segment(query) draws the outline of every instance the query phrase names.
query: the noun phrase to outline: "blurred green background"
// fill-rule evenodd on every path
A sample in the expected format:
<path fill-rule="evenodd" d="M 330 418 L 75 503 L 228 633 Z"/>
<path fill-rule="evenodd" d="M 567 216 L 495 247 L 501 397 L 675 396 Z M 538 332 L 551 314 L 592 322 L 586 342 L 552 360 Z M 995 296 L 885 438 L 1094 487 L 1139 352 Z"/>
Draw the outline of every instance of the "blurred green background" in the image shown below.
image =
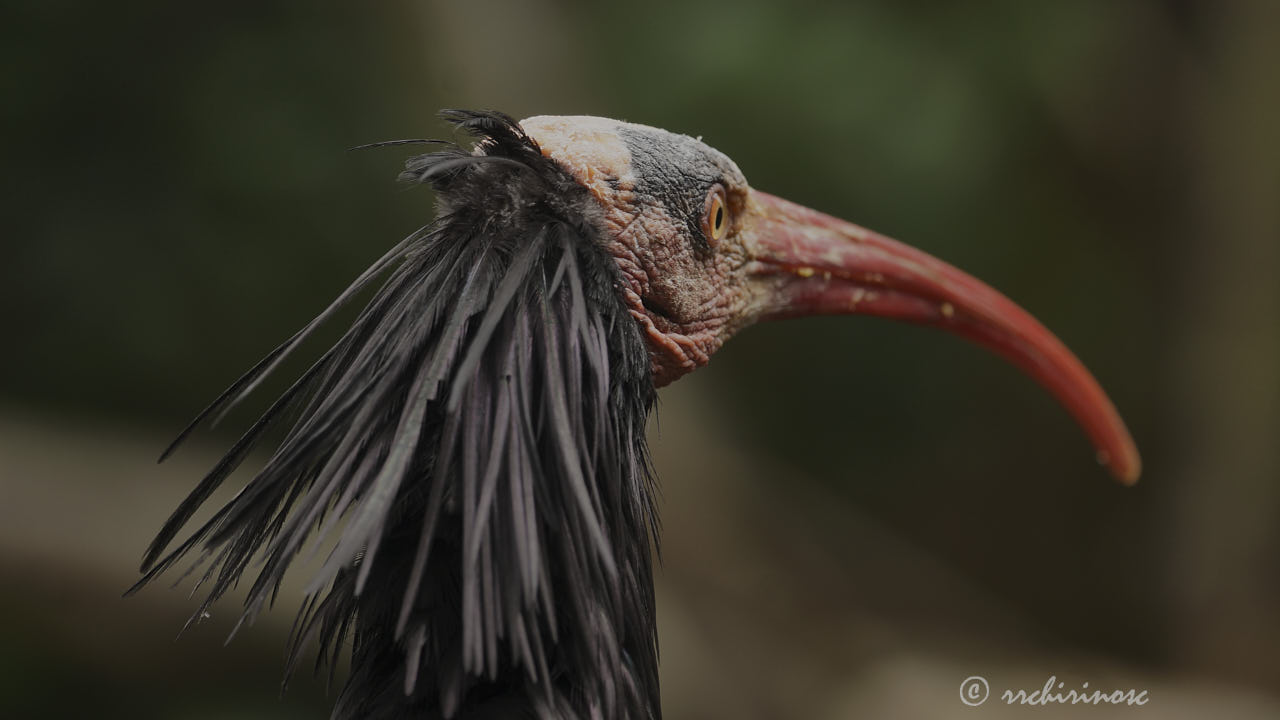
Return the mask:
<path fill-rule="evenodd" d="M 304 675 L 277 698 L 284 638 L 299 596 L 287 591 L 277 609 L 224 648 L 236 601 L 173 642 L 195 600 L 162 584 L 122 601 L 146 541 L 239 426 L 204 433 L 170 465 L 152 462 L 169 438 L 225 384 L 309 318 L 386 248 L 433 216 L 430 194 L 393 183 L 406 150 L 345 151 L 368 141 L 447 134 L 434 112 L 443 107 L 497 108 L 515 116 L 598 113 L 699 136 L 735 159 L 754 186 L 869 226 L 942 257 L 1000 288 L 1051 327 L 1093 370 L 1125 416 L 1145 457 L 1145 477 L 1133 490 L 1111 484 L 1079 431 L 1045 393 L 991 355 L 938 333 L 867 319 L 821 318 L 753 328 L 731 342 L 708 368 L 664 390 L 651 433 L 662 483 L 665 532 L 659 594 L 667 718 L 1021 717 L 1025 708 L 961 706 L 956 690 L 967 675 L 985 675 L 994 690 L 1042 687 L 1046 679 L 1150 691 L 1147 708 L 1037 708 L 1042 717 L 1280 717 L 1280 90 L 1280 2 L 1191 0 L 928 2 L 393 2 L 76 3 L 6 2 L 0 12 L 0 128 L 4 130 L 0 281 L 0 717 L 10 718 L 325 718 L 325 685 Z"/>

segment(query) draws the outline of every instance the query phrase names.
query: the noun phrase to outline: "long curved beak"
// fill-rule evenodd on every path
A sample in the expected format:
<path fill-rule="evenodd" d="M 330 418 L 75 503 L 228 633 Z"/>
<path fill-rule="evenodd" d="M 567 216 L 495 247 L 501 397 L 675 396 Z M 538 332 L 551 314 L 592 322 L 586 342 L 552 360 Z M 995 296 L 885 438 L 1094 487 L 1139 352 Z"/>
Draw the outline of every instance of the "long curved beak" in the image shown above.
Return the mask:
<path fill-rule="evenodd" d="M 764 285 L 757 297 L 759 320 L 817 314 L 868 314 L 937 327 L 955 333 L 997 353 L 1039 382 L 1069 411 L 1094 444 L 1098 460 L 1122 483 L 1133 484 L 1141 473 L 1141 461 L 1135 445 L 1118 412 L 1091 374 L 1066 346 L 1032 316 L 997 291 L 964 272 L 925 253 L 861 227 L 759 191 L 753 191 L 747 209 L 750 216 L 750 231 L 743 234 L 749 261 L 748 270 L 757 286 Z"/>

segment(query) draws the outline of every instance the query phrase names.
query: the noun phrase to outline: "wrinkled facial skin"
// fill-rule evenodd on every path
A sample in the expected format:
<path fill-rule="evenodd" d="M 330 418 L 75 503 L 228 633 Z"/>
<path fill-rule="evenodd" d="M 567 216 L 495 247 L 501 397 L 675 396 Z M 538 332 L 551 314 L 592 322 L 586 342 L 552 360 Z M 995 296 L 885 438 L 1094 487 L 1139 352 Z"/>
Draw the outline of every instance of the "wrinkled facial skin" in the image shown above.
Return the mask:
<path fill-rule="evenodd" d="M 748 213 L 742 212 L 752 200 L 750 190 L 739 168 L 726 156 L 695 139 L 654 128 L 601 118 L 540 116 L 521 121 L 521 126 L 539 144 L 544 155 L 557 162 L 596 197 L 603 212 L 603 238 L 623 273 L 625 303 L 644 331 L 650 352 L 655 384 L 660 387 L 703 365 L 731 334 L 752 321 L 756 314 L 744 279 L 749 258 L 744 242 Z M 709 236 L 704 218 L 708 195 L 718 186 L 724 190 L 729 228 L 718 241 Z"/>

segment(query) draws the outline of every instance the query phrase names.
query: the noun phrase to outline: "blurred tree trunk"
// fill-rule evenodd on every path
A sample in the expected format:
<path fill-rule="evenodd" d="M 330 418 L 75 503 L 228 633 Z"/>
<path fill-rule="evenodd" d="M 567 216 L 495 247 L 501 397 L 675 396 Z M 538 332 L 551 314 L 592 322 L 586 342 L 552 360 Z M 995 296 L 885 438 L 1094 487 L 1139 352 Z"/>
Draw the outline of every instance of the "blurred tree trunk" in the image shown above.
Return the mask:
<path fill-rule="evenodd" d="M 466 3 L 446 1 L 425 2 L 418 11 L 428 40 L 425 60 L 430 73 L 444 78 L 445 89 L 438 97 L 442 107 L 501 110 L 519 119 L 538 114 L 567 114 L 570 108 L 581 108 L 584 82 L 580 68 L 584 60 L 582 43 L 575 40 L 578 34 L 573 15 L 564 3 L 547 0 L 513 3 L 496 0 L 472 0 Z"/>
<path fill-rule="evenodd" d="M 1174 664 L 1215 673 L 1235 681 L 1280 685 L 1280 615 L 1275 604 L 1280 594 L 1280 536 L 1280 306 L 1280 75 L 1280 3 L 1260 0 L 1253 2 L 1203 3 L 1198 12 L 1205 23 L 1201 46 L 1186 63 L 1183 116 L 1169 121 L 1187 124 L 1188 195 L 1198 201 L 1183 211 L 1190 219 L 1189 243 L 1179 249 L 1177 296 L 1166 298 L 1176 329 L 1171 360 L 1174 438 L 1170 477 L 1151 477 L 1151 482 L 1176 482 L 1178 493 L 1172 520 L 1170 558 L 1173 618 L 1180 640 L 1173 641 Z"/>

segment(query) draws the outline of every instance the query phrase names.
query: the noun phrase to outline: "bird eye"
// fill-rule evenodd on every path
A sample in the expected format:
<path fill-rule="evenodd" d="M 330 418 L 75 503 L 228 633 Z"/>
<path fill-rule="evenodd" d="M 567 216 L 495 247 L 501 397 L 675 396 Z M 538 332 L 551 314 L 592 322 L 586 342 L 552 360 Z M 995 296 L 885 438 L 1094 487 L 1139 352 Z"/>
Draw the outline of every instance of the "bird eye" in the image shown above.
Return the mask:
<path fill-rule="evenodd" d="M 723 238 L 727 233 L 730 222 L 728 207 L 724 187 L 717 183 L 710 190 L 705 201 L 702 222 L 702 229 L 707 240 L 713 245 Z"/>

